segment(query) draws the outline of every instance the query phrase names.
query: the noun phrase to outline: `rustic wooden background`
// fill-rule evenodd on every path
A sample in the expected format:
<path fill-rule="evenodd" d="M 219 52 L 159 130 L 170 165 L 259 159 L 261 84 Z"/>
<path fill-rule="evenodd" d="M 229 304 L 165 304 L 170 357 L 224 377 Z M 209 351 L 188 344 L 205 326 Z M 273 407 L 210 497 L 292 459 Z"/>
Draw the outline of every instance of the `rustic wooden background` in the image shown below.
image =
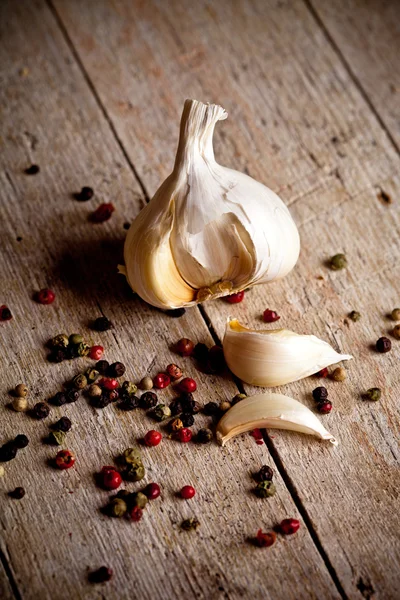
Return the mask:
<path fill-rule="evenodd" d="M 1 559 L 0 596 L 4 599 L 150 599 L 157 598 L 376 599 L 399 598 L 399 375 L 400 343 L 393 340 L 393 352 L 379 356 L 370 346 L 394 325 L 387 315 L 399 302 L 400 203 L 400 4 L 395 0 L 220 0 L 216 2 L 181 0 L 3 0 L 0 4 L 1 249 L 0 300 L 12 309 L 14 320 L 0 324 L 2 376 L 1 443 L 22 432 L 32 441 L 6 468 L 1 487 Z M 204 447 L 165 440 L 158 448 L 143 451 L 148 480 L 161 482 L 163 499 L 151 504 L 139 525 L 107 518 L 99 510 L 110 495 L 96 487 L 93 474 L 149 429 L 149 419 L 139 412 L 121 414 L 112 406 L 97 412 L 84 401 L 53 410 L 46 422 L 35 422 L 25 414 L 10 412 L 8 390 L 21 380 L 29 384 L 31 403 L 50 397 L 68 377 L 86 364 L 84 359 L 52 366 L 45 359 L 44 342 L 55 333 L 79 331 L 106 347 L 106 358 L 125 361 L 132 379 L 154 373 L 175 359 L 170 345 L 183 335 L 210 345 L 221 339 L 228 313 L 261 327 L 260 315 L 267 306 L 280 311 L 282 325 L 304 333 L 313 333 L 356 358 L 345 366 L 349 377 L 344 383 L 327 382 L 335 410 L 322 420 L 341 442 L 337 449 L 296 433 L 272 431 L 259 447 L 248 434 L 220 449 L 216 444 Z M 220 163 L 246 172 L 275 189 L 287 203 L 299 227 L 303 247 L 298 265 L 285 280 L 251 290 L 242 304 L 234 306 L 218 301 L 188 310 L 183 318 L 174 320 L 133 297 L 116 271 L 125 234 L 123 224 L 132 220 L 172 168 L 183 101 L 187 97 L 219 103 L 229 111 L 229 119 L 216 127 L 215 152 Z M 57 473 L 46 464 L 56 451 L 42 443 L 48 424 L 66 413 L 74 422 L 67 444 L 77 455 L 76 469 Z M 257 549 L 246 541 L 260 528 L 268 529 L 287 516 L 301 519 L 300 533 L 267 549 Z M 187 373 L 197 377 L 201 402 L 230 399 L 238 389 L 229 377 L 199 375 L 189 360 L 183 361 Z M 250 474 L 265 462 L 276 470 L 277 495 L 265 501 L 254 498 Z M 116 211 L 108 223 L 94 227 L 86 217 L 101 202 L 114 202 Z M 317 381 L 307 379 L 280 389 L 312 407 L 310 393 Z M 104 564 L 114 568 L 114 580 L 99 586 L 88 584 L 87 572 Z M 34 290 L 50 286 L 58 295 L 53 306 L 41 306 L 31 301 Z M 114 330 L 97 335 L 88 328 L 89 320 L 104 314 L 116 324 Z M 344 251 L 350 264 L 346 271 L 332 272 L 325 267 L 327 257 Z M 197 533 L 180 533 L 179 521 L 195 514 L 202 523 Z M 372 385 L 383 388 L 380 403 L 364 403 L 359 395 Z M 189 482 L 197 488 L 197 496 L 190 503 L 176 498 L 176 491 Z M 95 197 L 82 205 L 71 196 L 85 184 L 94 187 Z M 6 493 L 21 484 L 27 490 L 23 501 L 10 500 Z M 41 166 L 39 175 L 29 177 L 22 171 L 33 162 Z M 345 319 L 352 308 L 363 313 L 358 324 Z"/>

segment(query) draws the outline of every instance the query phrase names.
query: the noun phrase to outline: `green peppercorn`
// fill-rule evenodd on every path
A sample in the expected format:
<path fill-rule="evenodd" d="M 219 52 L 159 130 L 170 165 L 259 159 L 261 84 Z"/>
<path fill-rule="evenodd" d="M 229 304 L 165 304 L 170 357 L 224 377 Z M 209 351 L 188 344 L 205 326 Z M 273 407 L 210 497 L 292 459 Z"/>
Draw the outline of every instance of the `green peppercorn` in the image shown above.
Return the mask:
<path fill-rule="evenodd" d="M 108 507 L 108 511 L 110 515 L 110 516 L 114 517 L 119 518 L 123 517 L 126 514 L 127 510 L 127 504 L 122 498 L 116 497 L 109 503 Z"/>
<path fill-rule="evenodd" d="M 371 401 L 379 401 L 381 397 L 382 393 L 380 388 L 369 388 L 363 396 L 363 399 Z"/>
<path fill-rule="evenodd" d="M 357 311 L 354 310 L 350 312 L 348 316 L 354 322 L 356 322 L 360 320 L 361 318 L 361 313 L 360 313 Z"/>
<path fill-rule="evenodd" d="M 130 381 L 124 381 L 121 387 L 122 389 L 122 395 L 126 395 L 130 396 L 134 395 L 137 391 L 137 387 L 136 384 Z"/>
<path fill-rule="evenodd" d="M 183 424 L 180 418 L 176 418 L 169 424 L 171 431 L 176 432 L 183 428 Z"/>
<path fill-rule="evenodd" d="M 393 337 L 398 340 L 400 340 L 400 325 L 397 325 L 393 328 L 392 333 Z"/>
<path fill-rule="evenodd" d="M 160 422 L 165 420 L 171 417 L 171 411 L 169 407 L 163 404 L 158 404 L 155 408 L 152 413 L 155 419 Z"/>
<path fill-rule="evenodd" d="M 78 356 L 83 357 L 88 355 L 90 351 L 90 347 L 87 343 L 83 342 L 81 342 L 74 347 Z"/>
<path fill-rule="evenodd" d="M 343 254 L 337 254 L 330 258 L 329 265 L 332 270 L 339 270 L 343 269 L 347 267 L 347 260 L 345 255 Z"/>
<path fill-rule="evenodd" d="M 200 525 L 200 523 L 196 517 L 190 517 L 192 518 L 185 519 L 181 524 L 181 529 L 185 530 L 186 531 L 192 531 L 197 529 Z"/>
<path fill-rule="evenodd" d="M 267 480 L 259 482 L 255 489 L 255 493 L 259 498 L 263 498 L 272 497 L 276 492 L 276 488 L 272 481 Z"/>
<path fill-rule="evenodd" d="M 78 389 L 83 389 L 87 386 L 88 382 L 86 376 L 83 374 L 78 374 L 73 378 L 71 383 L 73 388 Z"/>
<path fill-rule="evenodd" d="M 75 333 L 76 334 L 71 334 L 69 337 L 69 344 L 73 345 L 77 345 L 83 342 L 83 338 L 81 334 L 77 334 Z"/>
<path fill-rule="evenodd" d="M 68 336 L 65 334 L 58 334 L 58 335 L 54 337 L 49 341 L 48 346 L 53 349 L 58 348 L 67 348 L 69 341 Z"/>
<path fill-rule="evenodd" d="M 391 315 L 392 319 L 395 321 L 400 321 L 400 308 L 396 308 L 392 310 Z"/>
<path fill-rule="evenodd" d="M 133 496 L 129 498 L 129 502 L 132 506 L 137 506 L 142 509 L 144 509 L 147 504 L 148 500 L 147 496 L 143 493 L 142 492 L 138 492 L 131 495 Z"/>
<path fill-rule="evenodd" d="M 233 406 L 242 400 L 248 397 L 247 396 L 246 394 L 239 393 L 234 396 L 231 401 L 231 406 Z"/>
<path fill-rule="evenodd" d="M 145 468 L 143 464 L 142 464 L 136 463 L 138 464 L 132 464 L 127 467 L 123 472 L 124 478 L 130 481 L 139 481 L 144 478 L 145 474 Z"/>
<path fill-rule="evenodd" d="M 88 383 L 93 383 L 99 377 L 99 373 L 96 369 L 92 368 L 88 368 L 85 373 Z"/>
<path fill-rule="evenodd" d="M 56 430 L 52 431 L 49 435 L 49 442 L 57 445 L 63 445 L 65 441 L 66 435 L 66 433 L 62 431 Z"/>
<path fill-rule="evenodd" d="M 126 464 L 130 465 L 131 464 L 142 464 L 142 460 L 140 452 L 137 448 L 128 448 L 123 452 L 122 457 L 122 461 Z"/>
<path fill-rule="evenodd" d="M 198 431 L 196 438 L 196 442 L 204 444 L 210 442 L 213 438 L 213 434 L 211 430 L 207 428 L 203 428 Z"/>

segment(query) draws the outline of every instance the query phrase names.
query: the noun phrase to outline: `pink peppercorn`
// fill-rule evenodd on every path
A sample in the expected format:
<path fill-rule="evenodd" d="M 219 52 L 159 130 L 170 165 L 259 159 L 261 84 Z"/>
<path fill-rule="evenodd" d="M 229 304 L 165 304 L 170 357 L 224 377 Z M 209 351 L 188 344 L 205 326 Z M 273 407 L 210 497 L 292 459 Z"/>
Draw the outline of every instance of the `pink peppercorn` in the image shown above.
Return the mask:
<path fill-rule="evenodd" d="M 322 414 L 327 414 L 331 412 L 332 408 L 332 403 L 329 401 L 327 400 L 322 402 L 317 405 L 318 411 Z"/>
<path fill-rule="evenodd" d="M 197 390 L 197 385 L 194 379 L 186 377 L 186 378 L 182 379 L 182 380 L 179 385 L 181 391 L 187 393 L 191 393 Z"/>
<path fill-rule="evenodd" d="M 111 216 L 115 209 L 114 205 L 111 203 L 104 203 L 99 205 L 97 209 L 90 215 L 90 220 L 94 223 L 102 223 L 110 219 Z"/>
<path fill-rule="evenodd" d="M 169 386 L 171 381 L 170 376 L 164 373 L 159 373 L 154 377 L 153 382 L 154 386 L 159 389 L 163 389 Z"/>
<path fill-rule="evenodd" d="M 89 357 L 93 360 L 100 360 L 103 354 L 104 350 L 104 348 L 103 347 L 99 345 L 95 345 L 90 348 Z"/>
<path fill-rule="evenodd" d="M 130 513 L 130 518 L 131 516 L 132 521 L 136 522 L 140 521 L 143 515 L 143 512 L 141 508 L 137 506 L 133 507 Z"/>
<path fill-rule="evenodd" d="M 111 379 L 106 378 L 102 378 L 98 383 L 99 386 L 104 388 L 108 390 L 114 390 L 118 388 L 119 386 L 119 382 L 115 379 L 109 378 Z"/>
<path fill-rule="evenodd" d="M 160 487 L 157 483 L 149 483 L 146 487 L 144 491 L 144 493 L 147 497 L 150 500 L 154 500 L 159 497 L 161 492 Z"/>
<path fill-rule="evenodd" d="M 169 364 L 166 369 L 167 374 L 169 375 L 172 380 L 177 380 L 181 378 L 182 376 L 182 371 L 178 365 L 174 364 Z"/>
<path fill-rule="evenodd" d="M 185 485 L 187 486 L 183 486 L 180 492 L 181 497 L 184 499 L 189 499 L 193 498 L 196 493 L 195 488 L 189 485 Z"/>
<path fill-rule="evenodd" d="M 151 447 L 156 446 L 161 442 L 162 438 L 162 434 L 159 432 L 155 430 L 151 430 L 146 433 L 146 434 L 144 438 L 144 441 L 146 445 Z"/>
<path fill-rule="evenodd" d="M 296 533 L 300 527 L 300 522 L 296 519 L 290 518 L 288 519 L 284 519 L 280 524 L 279 528 L 281 532 L 285 535 L 290 535 Z"/>
<path fill-rule="evenodd" d="M 240 291 L 240 292 L 235 293 L 228 296 L 225 296 L 224 299 L 227 302 L 231 304 L 234 304 L 242 302 L 244 298 L 244 291 Z"/>
<path fill-rule="evenodd" d="M 178 437 L 179 441 L 183 443 L 187 443 L 191 441 L 192 437 L 192 431 L 189 429 L 191 428 L 184 427 L 178 431 Z"/>
<path fill-rule="evenodd" d="M 263 314 L 263 318 L 264 322 L 269 323 L 275 322 L 280 319 L 280 317 L 277 312 L 274 311 L 270 309 L 266 309 Z"/>
<path fill-rule="evenodd" d="M 328 377 L 329 372 L 327 368 L 326 367 L 322 369 L 317 373 L 315 375 L 318 377 L 324 378 Z"/>
<path fill-rule="evenodd" d="M 122 482 L 122 478 L 119 472 L 115 470 L 109 470 L 102 472 L 102 483 L 105 488 L 109 490 L 115 490 L 120 486 Z"/>
<path fill-rule="evenodd" d="M 35 298 L 37 302 L 43 305 L 47 305 L 53 303 L 55 299 L 55 294 L 52 290 L 48 289 L 43 289 L 41 290 L 35 294 Z"/>

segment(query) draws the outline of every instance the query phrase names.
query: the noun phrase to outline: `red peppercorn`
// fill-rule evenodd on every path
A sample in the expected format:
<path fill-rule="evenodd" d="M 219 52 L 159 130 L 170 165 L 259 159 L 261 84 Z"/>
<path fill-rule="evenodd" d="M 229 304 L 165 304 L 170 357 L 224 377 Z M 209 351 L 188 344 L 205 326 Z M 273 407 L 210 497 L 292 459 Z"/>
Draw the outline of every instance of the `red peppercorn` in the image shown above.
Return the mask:
<path fill-rule="evenodd" d="M 132 508 L 132 509 L 130 512 L 130 516 L 132 520 L 132 521 L 136 522 L 140 521 L 143 515 L 143 511 L 140 507 L 136 506 Z"/>
<path fill-rule="evenodd" d="M 329 373 L 328 368 L 324 368 L 314 375 L 317 377 L 325 378 L 328 377 Z"/>
<path fill-rule="evenodd" d="M 115 209 L 114 205 L 111 203 L 102 203 L 90 216 L 90 220 L 94 223 L 102 223 L 110 219 L 111 216 Z"/>
<path fill-rule="evenodd" d="M 55 299 L 55 294 L 52 290 L 48 289 L 43 289 L 41 290 L 35 294 L 35 298 L 37 302 L 41 304 L 46 305 L 53 303 Z"/>
<path fill-rule="evenodd" d="M 152 446 L 156 446 L 161 442 L 162 438 L 162 434 L 159 432 L 155 430 L 151 430 L 146 433 L 146 434 L 144 438 L 144 441 L 146 445 L 152 447 Z"/>
<path fill-rule="evenodd" d="M 275 322 L 280 319 L 280 317 L 277 312 L 270 309 L 266 309 L 263 314 L 263 318 L 264 322 L 269 323 Z"/>
<path fill-rule="evenodd" d="M 145 494 L 149 500 L 154 500 L 159 497 L 161 492 L 160 487 L 157 483 L 149 483 L 146 487 L 144 491 Z"/>
<path fill-rule="evenodd" d="M 172 380 L 177 380 L 181 378 L 182 376 L 182 371 L 178 365 L 174 364 L 169 364 L 166 369 L 167 374 L 169 375 Z"/>
<path fill-rule="evenodd" d="M 164 373 L 159 373 L 154 377 L 153 382 L 154 386 L 159 389 L 163 389 L 169 386 L 171 381 L 169 375 L 168 375 Z"/>
<path fill-rule="evenodd" d="M 276 539 L 276 535 L 274 532 L 270 532 L 266 533 L 262 532 L 262 529 L 259 529 L 257 533 L 256 540 L 258 546 L 261 547 L 269 547 L 273 545 L 275 543 Z"/>
<path fill-rule="evenodd" d="M 105 488 L 109 490 L 113 490 L 118 489 L 122 482 L 122 478 L 119 472 L 114 469 L 112 470 L 102 471 L 102 483 Z"/>
<path fill-rule="evenodd" d="M 103 466 L 101 470 L 102 475 L 103 474 L 111 471 L 115 471 L 116 470 L 114 466 Z"/>
<path fill-rule="evenodd" d="M 332 403 L 329 401 L 327 400 L 322 402 L 317 405 L 318 411 L 323 414 L 327 414 L 331 412 L 332 408 Z"/>
<path fill-rule="evenodd" d="M 190 339 L 186 338 L 181 338 L 178 342 L 176 346 L 176 351 L 183 356 L 189 356 L 193 353 L 194 349 L 194 344 Z"/>
<path fill-rule="evenodd" d="M 195 488 L 189 485 L 185 485 L 187 486 L 183 486 L 180 492 L 181 497 L 184 499 L 189 499 L 193 498 L 196 493 Z"/>
<path fill-rule="evenodd" d="M 228 295 L 230 296 L 225 296 L 224 299 L 227 302 L 231 304 L 234 304 L 242 302 L 244 298 L 244 291 L 241 291 L 234 294 Z"/>
<path fill-rule="evenodd" d="M 57 453 L 55 461 L 58 468 L 63 470 L 71 468 L 74 465 L 75 461 L 75 457 L 71 451 L 67 450 L 62 450 Z"/>
<path fill-rule="evenodd" d="M 180 382 L 179 387 L 182 392 L 188 393 L 192 393 L 197 390 L 197 385 L 194 379 L 186 377 Z"/>
<path fill-rule="evenodd" d="M 257 429 L 252 430 L 250 434 L 255 439 L 257 444 L 259 445 L 263 445 L 263 438 L 261 430 L 259 428 L 255 428 Z"/>
<path fill-rule="evenodd" d="M 108 390 L 113 390 L 118 388 L 119 386 L 119 382 L 115 379 L 111 379 L 103 378 L 99 380 L 98 385 Z"/>
<path fill-rule="evenodd" d="M 96 360 L 96 361 L 100 360 L 103 354 L 104 350 L 104 348 L 103 347 L 99 345 L 95 345 L 90 348 L 89 356 L 92 360 Z"/>
<path fill-rule="evenodd" d="M 190 428 L 185 427 L 179 430 L 178 431 L 178 438 L 180 442 L 185 443 L 189 442 L 192 438 L 192 432 L 190 429 Z"/>
<path fill-rule="evenodd" d="M 6 305 L 2 305 L 1 307 L 0 305 L 0 321 L 7 321 L 12 319 L 12 314 L 10 310 Z"/>
<path fill-rule="evenodd" d="M 279 528 L 281 532 L 285 535 L 290 535 L 296 533 L 300 527 L 300 523 L 299 520 L 290 518 L 288 519 L 284 519 L 280 524 Z"/>

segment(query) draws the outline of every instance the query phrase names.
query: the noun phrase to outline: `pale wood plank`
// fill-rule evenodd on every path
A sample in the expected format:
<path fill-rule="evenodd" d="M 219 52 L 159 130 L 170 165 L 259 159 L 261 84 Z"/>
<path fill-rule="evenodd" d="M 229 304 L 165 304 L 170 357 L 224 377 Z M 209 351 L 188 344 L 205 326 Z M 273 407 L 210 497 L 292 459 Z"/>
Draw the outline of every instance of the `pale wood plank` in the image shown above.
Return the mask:
<path fill-rule="evenodd" d="M 0 240 L 3 257 L 0 274 L 1 301 L 10 305 L 15 319 L 1 325 L 3 366 L 2 441 L 24 431 L 32 442 L 13 462 L 6 465 L 4 491 L 23 484 L 27 496 L 19 502 L 2 496 L 0 518 L 18 588 L 23 599 L 79 598 L 236 598 L 261 594 L 266 598 L 339 598 L 336 588 L 304 524 L 300 535 L 278 543 L 268 554 L 253 547 L 245 541 L 261 526 L 270 527 L 285 516 L 297 516 L 296 506 L 278 473 L 276 479 L 278 494 L 268 503 L 253 498 L 249 472 L 264 462 L 273 462 L 265 446 L 259 448 L 250 437 L 223 451 L 214 444 L 206 448 L 165 440 L 158 449 L 142 451 L 149 471 L 145 481 L 159 480 L 164 486 L 163 499 L 149 507 L 141 525 L 107 519 L 98 511 L 110 495 L 94 486 L 93 474 L 149 428 L 151 422 L 141 414 L 121 414 L 112 407 L 98 413 L 83 400 L 62 409 L 53 408 L 48 422 L 33 422 L 27 415 L 12 413 L 6 406 L 9 401 L 6 391 L 22 379 L 31 387 L 31 402 L 50 397 L 64 380 L 88 363 L 83 360 L 53 366 L 45 361 L 44 341 L 59 331 L 81 330 L 91 341 L 105 344 L 107 358 L 125 361 L 130 377 L 140 378 L 148 369 L 152 375 L 177 357 L 169 349 L 170 344 L 184 335 L 212 344 L 209 333 L 197 309 L 190 310 L 181 320 L 173 320 L 134 299 L 116 272 L 124 236 L 123 222 L 132 219 L 143 204 L 142 194 L 49 9 L 39 0 L 33 2 L 1 3 L 2 127 L 1 180 L 2 216 Z M 41 443 L 49 424 L 65 413 L 74 421 L 67 445 L 77 454 L 77 467 L 67 472 L 52 471 L 46 463 L 58 450 Z M 232 396 L 237 390 L 229 378 L 200 376 L 189 361 L 183 362 L 187 372 L 199 380 L 198 397 L 204 402 Z M 113 201 L 118 209 L 109 223 L 96 227 L 87 222 L 87 215 L 101 201 Z M 86 570 L 107 564 L 115 570 L 115 579 L 106 586 L 89 587 Z M 31 302 L 31 292 L 48 284 L 58 293 L 55 305 L 44 307 Z M 115 324 L 114 331 L 96 335 L 87 329 L 88 321 L 104 312 Z M 180 520 L 195 513 L 203 525 L 195 535 L 179 533 Z M 93 185 L 96 198 L 87 204 L 78 204 L 70 196 L 83 185 Z M 181 502 L 173 495 L 185 483 L 194 483 L 199 495 L 190 503 Z M 41 173 L 29 178 L 21 172 L 31 161 L 40 164 Z M 26 77 L 19 74 L 22 68 L 30 70 Z"/>
<path fill-rule="evenodd" d="M 59 0 L 55 3 L 83 62 L 127 150 L 151 193 L 169 171 L 177 139 L 176 125 L 185 96 L 220 102 L 231 114 L 231 119 L 220 126 L 216 134 L 217 155 L 222 164 L 248 171 L 281 193 L 288 203 L 300 227 L 303 254 L 295 271 L 284 281 L 251 291 L 243 305 L 229 307 L 220 302 L 205 305 L 220 336 L 229 312 L 252 324 L 268 305 L 282 312 L 282 324 L 302 332 L 313 332 L 357 357 L 349 366 L 347 384 L 329 384 L 336 411 L 323 420 L 343 442 L 334 452 L 301 436 L 273 433 L 273 443 L 350 598 L 395 596 L 398 585 L 398 524 L 396 483 L 398 479 L 398 382 L 395 374 L 400 351 L 397 344 L 390 355 L 380 356 L 371 352 L 369 345 L 392 326 L 385 316 L 398 301 L 399 291 L 396 279 L 399 244 L 399 208 L 383 206 L 376 197 L 379 188 L 398 193 L 399 158 L 335 52 L 305 6 L 299 2 L 221 2 L 212 6 L 182 2 L 167 6 L 161 2 L 146 3 L 100 2 L 96 11 L 78 9 L 79 3 Z M 337 251 L 346 251 L 351 267 L 344 273 L 327 272 L 322 262 Z M 359 392 L 376 384 L 385 389 L 382 403 L 372 406 L 361 402 Z M 283 388 L 312 407 L 309 394 L 316 382 L 309 380 Z M 363 313 L 363 322 L 350 326 L 343 324 L 346 313 L 355 307 Z M 110 73 L 112 85 L 108 84 L 104 72 Z"/>
<path fill-rule="evenodd" d="M 0 564 L 0 597 L 3 600 L 14 600 L 15 598 L 9 579 L 5 570 L 3 564 Z"/>

